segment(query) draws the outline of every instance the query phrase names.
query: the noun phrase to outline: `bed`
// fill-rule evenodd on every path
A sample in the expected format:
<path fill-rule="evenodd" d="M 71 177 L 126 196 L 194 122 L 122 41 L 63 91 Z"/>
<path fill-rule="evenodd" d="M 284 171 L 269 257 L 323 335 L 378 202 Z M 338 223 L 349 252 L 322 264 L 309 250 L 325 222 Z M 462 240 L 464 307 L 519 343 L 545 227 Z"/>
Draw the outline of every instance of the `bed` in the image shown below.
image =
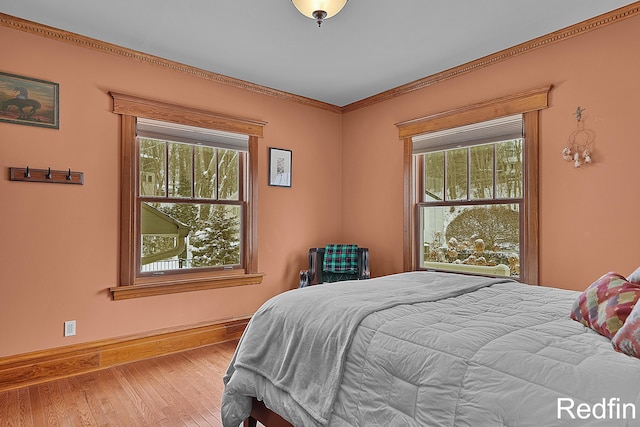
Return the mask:
<path fill-rule="evenodd" d="M 269 300 L 254 314 L 242 337 L 226 374 L 221 413 L 224 427 L 237 427 L 253 413 L 268 413 L 295 426 L 590 426 L 638 426 L 640 405 L 640 360 L 613 350 L 610 339 L 568 317 L 580 292 L 527 285 L 504 278 L 491 278 L 439 272 L 409 272 L 361 281 L 340 282 L 288 291 Z"/>

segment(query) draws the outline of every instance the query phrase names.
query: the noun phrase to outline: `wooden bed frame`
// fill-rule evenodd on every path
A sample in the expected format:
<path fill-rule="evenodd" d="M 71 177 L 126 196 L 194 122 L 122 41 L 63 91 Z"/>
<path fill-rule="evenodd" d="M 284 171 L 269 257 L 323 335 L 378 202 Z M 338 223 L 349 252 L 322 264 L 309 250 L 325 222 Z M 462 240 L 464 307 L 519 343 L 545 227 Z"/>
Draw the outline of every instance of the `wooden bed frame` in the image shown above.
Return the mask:
<path fill-rule="evenodd" d="M 293 425 L 274 412 L 267 408 L 262 401 L 259 401 L 253 397 L 251 415 L 244 422 L 244 427 L 257 427 L 257 422 L 258 422 L 267 427 L 294 427 Z"/>

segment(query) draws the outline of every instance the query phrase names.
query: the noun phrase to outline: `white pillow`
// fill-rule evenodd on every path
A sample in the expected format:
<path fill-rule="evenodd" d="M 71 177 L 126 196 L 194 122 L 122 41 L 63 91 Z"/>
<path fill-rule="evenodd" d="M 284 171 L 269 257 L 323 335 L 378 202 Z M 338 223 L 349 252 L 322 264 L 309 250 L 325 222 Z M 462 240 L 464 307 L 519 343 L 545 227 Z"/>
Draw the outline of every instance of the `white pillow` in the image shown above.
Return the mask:
<path fill-rule="evenodd" d="M 638 267 L 635 271 L 628 276 L 627 281 L 629 282 L 636 283 L 640 283 L 640 267 Z"/>

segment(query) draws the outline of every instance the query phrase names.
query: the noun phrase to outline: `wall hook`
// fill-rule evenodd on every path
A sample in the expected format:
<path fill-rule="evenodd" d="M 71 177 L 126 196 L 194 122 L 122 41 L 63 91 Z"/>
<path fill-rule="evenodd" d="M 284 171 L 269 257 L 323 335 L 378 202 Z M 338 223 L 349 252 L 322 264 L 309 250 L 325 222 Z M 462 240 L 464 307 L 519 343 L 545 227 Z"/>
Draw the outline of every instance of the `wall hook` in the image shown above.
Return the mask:
<path fill-rule="evenodd" d="M 50 166 L 46 169 L 32 169 L 28 166 L 26 168 L 9 167 L 10 175 L 9 177 L 11 181 L 21 181 L 47 183 L 72 184 L 84 185 L 84 172 L 73 172 L 70 167 L 66 170 L 52 170 Z"/>

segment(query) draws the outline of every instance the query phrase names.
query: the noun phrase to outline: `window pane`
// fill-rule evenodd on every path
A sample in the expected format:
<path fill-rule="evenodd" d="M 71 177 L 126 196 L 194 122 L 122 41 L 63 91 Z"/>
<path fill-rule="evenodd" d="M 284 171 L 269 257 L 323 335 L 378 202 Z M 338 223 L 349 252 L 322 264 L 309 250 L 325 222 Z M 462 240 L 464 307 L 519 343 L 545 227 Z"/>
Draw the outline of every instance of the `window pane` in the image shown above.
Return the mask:
<path fill-rule="evenodd" d="M 140 187 L 139 191 L 141 196 L 165 196 L 165 143 L 161 141 L 149 139 L 139 139 L 140 147 L 140 156 L 139 160 L 140 168 Z"/>
<path fill-rule="evenodd" d="M 421 264 L 422 268 L 431 268 L 448 269 L 480 274 L 499 275 L 519 277 L 520 263 L 520 224 L 518 204 L 501 204 L 495 205 L 421 207 L 421 245 L 422 251 Z"/>
<path fill-rule="evenodd" d="M 239 152 L 232 150 L 218 149 L 218 172 L 219 176 L 218 195 L 219 200 L 239 200 Z"/>
<path fill-rule="evenodd" d="M 479 199 L 489 199 L 493 198 L 493 187 L 494 153 L 493 144 L 470 147 L 470 199 L 478 200 Z"/>
<path fill-rule="evenodd" d="M 444 152 L 438 152 L 428 153 L 424 154 L 425 180 L 425 201 L 442 201 L 444 198 Z"/>
<path fill-rule="evenodd" d="M 208 215 L 202 222 L 200 229 L 195 232 L 192 241 L 193 267 L 240 265 L 240 246 L 241 238 L 240 233 L 241 211 L 240 206 L 222 205 L 209 205 Z"/>
<path fill-rule="evenodd" d="M 466 147 L 461 149 L 457 149 L 446 151 L 446 166 L 447 188 L 447 200 L 463 200 L 467 199 L 467 151 Z"/>
<path fill-rule="evenodd" d="M 521 198 L 523 194 L 523 180 L 522 161 L 523 139 L 507 141 L 496 144 L 497 169 L 496 173 L 497 187 L 497 198 Z"/>
<path fill-rule="evenodd" d="M 168 154 L 169 160 L 168 179 L 169 197 L 179 197 L 192 198 L 192 163 L 191 146 L 186 144 L 168 142 Z"/>
<path fill-rule="evenodd" d="M 241 210 L 240 206 L 190 203 L 142 203 L 141 216 L 142 245 L 141 252 L 141 272 L 148 272 L 186 268 L 231 266 L 240 264 L 241 244 L 240 228 Z"/>
<path fill-rule="evenodd" d="M 217 179 L 216 175 L 217 169 L 217 162 L 216 149 L 212 147 L 202 146 L 197 146 L 194 148 L 195 174 L 195 198 L 210 199 L 217 199 Z"/>

